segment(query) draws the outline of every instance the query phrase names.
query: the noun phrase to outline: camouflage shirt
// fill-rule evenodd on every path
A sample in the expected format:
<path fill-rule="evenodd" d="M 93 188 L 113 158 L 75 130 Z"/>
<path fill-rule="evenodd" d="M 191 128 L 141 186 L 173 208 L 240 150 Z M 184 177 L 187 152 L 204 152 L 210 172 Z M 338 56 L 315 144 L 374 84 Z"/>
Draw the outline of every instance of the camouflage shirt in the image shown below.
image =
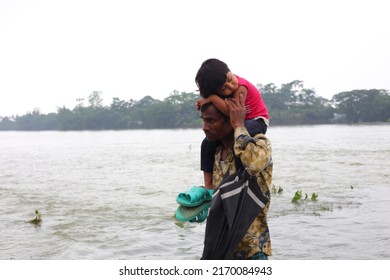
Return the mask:
<path fill-rule="evenodd" d="M 244 139 L 241 135 L 245 135 L 250 136 L 245 127 L 237 127 L 234 132 L 234 152 L 241 160 L 249 174 L 256 177 L 262 192 L 269 198 L 272 180 L 272 150 L 271 143 L 265 135 L 259 134 L 254 137 L 256 145 L 250 142 L 244 150 L 242 146 Z M 233 255 L 232 259 L 247 259 L 257 253 L 262 252 L 269 256 L 272 255 L 272 251 L 267 218 L 269 207 L 269 201 L 252 223 L 243 239 L 242 239 Z M 221 163 L 221 146 L 217 148 L 215 156 L 213 176 L 213 183 L 214 187 L 219 185 L 225 173 L 229 170 L 230 174 L 236 171 L 234 160 L 234 155 L 232 149 L 229 149 L 226 160 Z"/>

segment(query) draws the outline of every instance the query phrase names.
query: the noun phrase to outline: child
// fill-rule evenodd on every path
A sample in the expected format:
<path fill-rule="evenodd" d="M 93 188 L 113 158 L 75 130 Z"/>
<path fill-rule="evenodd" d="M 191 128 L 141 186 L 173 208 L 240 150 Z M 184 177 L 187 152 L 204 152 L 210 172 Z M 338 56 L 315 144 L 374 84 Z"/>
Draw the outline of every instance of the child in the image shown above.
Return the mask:
<path fill-rule="evenodd" d="M 203 98 L 196 101 L 196 107 L 198 111 L 204 104 L 211 102 L 223 113 L 229 117 L 229 112 L 224 100 L 226 98 L 238 98 L 241 93 L 245 98 L 245 104 L 247 111 L 245 122 L 245 126 L 251 136 L 261 133 L 265 134 L 269 123 L 268 111 L 260 93 L 254 85 L 242 78 L 232 73 L 228 67 L 227 64 L 217 59 L 209 59 L 203 62 L 196 75 L 195 81 Z M 210 141 L 205 138 L 202 143 L 201 148 L 201 169 L 204 173 L 204 183 L 206 189 L 213 189 L 212 178 L 214 159 L 217 143 Z"/>

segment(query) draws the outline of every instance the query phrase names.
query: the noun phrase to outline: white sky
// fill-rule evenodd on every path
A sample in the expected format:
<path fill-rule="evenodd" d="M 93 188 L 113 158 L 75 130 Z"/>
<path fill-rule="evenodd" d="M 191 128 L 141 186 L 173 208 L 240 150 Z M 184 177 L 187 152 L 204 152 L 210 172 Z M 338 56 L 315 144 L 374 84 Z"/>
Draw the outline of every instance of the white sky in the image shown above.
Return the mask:
<path fill-rule="evenodd" d="M 173 90 L 191 92 L 196 90 L 194 77 L 201 63 L 207 58 L 215 57 L 225 61 L 233 72 L 256 84 L 274 83 L 278 86 L 296 80 L 303 80 L 306 88 L 314 88 L 319 95 L 329 99 L 336 93 L 358 89 L 390 89 L 390 10 L 386 0 L 325 1 L 283 0 L 122 0 L 0 0 L 0 116 L 22 115 L 38 107 L 42 113 L 56 112 L 57 107 L 75 108 L 77 98 L 86 98 L 94 91 L 102 91 L 105 105 L 110 104 L 114 96 L 124 100 L 134 99 L 138 100 L 147 95 L 161 100 L 169 96 Z"/>

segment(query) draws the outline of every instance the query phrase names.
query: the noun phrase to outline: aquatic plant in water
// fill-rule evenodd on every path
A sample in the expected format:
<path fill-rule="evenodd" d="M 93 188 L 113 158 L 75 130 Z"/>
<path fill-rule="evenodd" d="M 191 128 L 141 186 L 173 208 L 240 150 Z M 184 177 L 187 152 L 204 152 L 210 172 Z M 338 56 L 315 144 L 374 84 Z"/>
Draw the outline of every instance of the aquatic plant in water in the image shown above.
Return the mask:
<path fill-rule="evenodd" d="M 41 215 L 38 209 L 36 209 L 35 212 L 35 218 L 31 220 L 26 221 L 27 223 L 31 223 L 36 225 L 40 225 L 42 222 Z"/>
<path fill-rule="evenodd" d="M 280 194 L 283 192 L 283 188 L 279 186 L 277 189 L 276 187 L 273 183 L 272 188 L 272 193 L 277 194 L 277 193 Z"/>
<path fill-rule="evenodd" d="M 299 191 L 296 191 L 293 197 L 291 202 L 292 202 L 294 203 L 299 201 L 302 197 L 302 190 L 297 190 Z"/>
<path fill-rule="evenodd" d="M 297 190 L 299 191 L 296 191 L 291 201 L 292 203 L 296 203 L 302 200 L 303 195 L 302 194 L 302 190 Z M 312 201 L 316 201 L 318 197 L 318 194 L 314 193 L 312 193 L 311 198 Z M 305 192 L 305 196 L 303 200 L 307 200 L 308 198 L 308 194 L 306 193 Z"/>

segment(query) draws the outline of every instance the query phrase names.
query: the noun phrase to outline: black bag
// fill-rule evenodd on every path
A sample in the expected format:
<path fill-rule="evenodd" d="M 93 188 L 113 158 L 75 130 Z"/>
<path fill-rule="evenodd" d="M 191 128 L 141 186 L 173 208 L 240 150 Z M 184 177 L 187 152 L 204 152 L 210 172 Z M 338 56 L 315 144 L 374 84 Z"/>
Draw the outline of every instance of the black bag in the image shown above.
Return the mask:
<path fill-rule="evenodd" d="M 239 243 L 245 235 L 249 227 L 260 212 L 269 201 L 269 194 L 263 194 L 259 186 L 255 177 L 250 176 L 236 156 L 236 173 L 232 175 L 225 175 L 221 183 L 217 188 L 214 193 L 207 221 L 203 254 L 201 259 L 231 259 L 232 256 Z"/>

